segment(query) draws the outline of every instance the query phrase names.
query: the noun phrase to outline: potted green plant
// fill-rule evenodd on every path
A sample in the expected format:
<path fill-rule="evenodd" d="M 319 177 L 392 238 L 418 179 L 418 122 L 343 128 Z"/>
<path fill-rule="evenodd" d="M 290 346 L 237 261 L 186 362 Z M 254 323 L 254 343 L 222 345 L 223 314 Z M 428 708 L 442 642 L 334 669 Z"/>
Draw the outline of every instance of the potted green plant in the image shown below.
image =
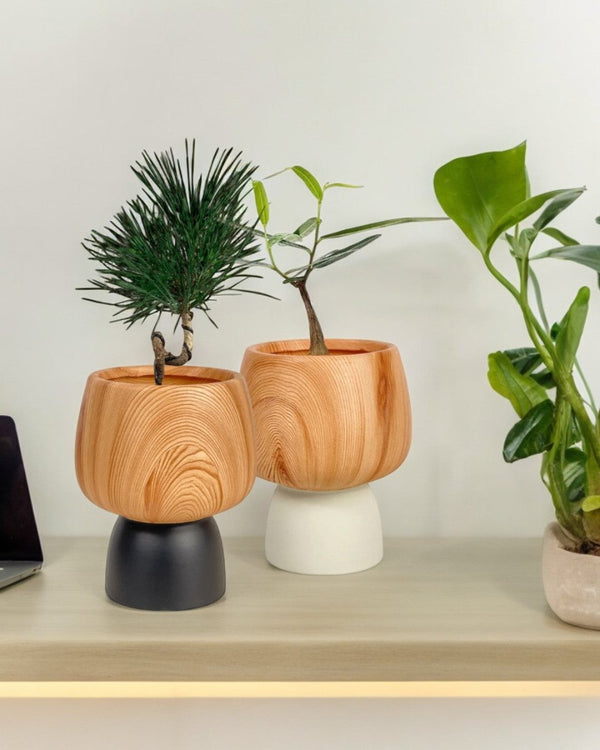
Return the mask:
<path fill-rule="evenodd" d="M 247 348 L 241 368 L 249 387 L 256 422 L 258 476 L 278 484 L 269 509 L 265 543 L 267 559 L 277 567 L 294 572 L 322 574 L 355 572 L 378 564 L 383 554 L 381 524 L 377 503 L 368 483 L 394 471 L 406 457 L 410 444 L 411 424 L 409 397 L 398 348 L 387 342 L 352 339 L 326 339 L 309 294 L 308 283 L 314 271 L 327 268 L 373 243 L 380 235 L 376 230 L 403 223 L 433 220 L 428 218 L 395 218 L 324 232 L 323 205 L 329 191 L 360 187 L 338 182 L 321 184 L 305 167 L 295 166 L 282 171 L 296 176 L 315 202 L 314 214 L 289 233 L 271 233 L 270 212 L 264 181 L 253 182 L 256 206 L 266 253 L 264 265 L 279 275 L 283 283 L 297 288 L 307 313 L 309 339 L 264 342 Z M 296 251 L 301 261 L 292 267 L 283 266 L 277 252 L 287 253 Z M 336 245 L 355 235 L 363 236 L 341 247 Z M 333 243 L 335 248 L 323 253 L 322 248 Z"/>
<path fill-rule="evenodd" d="M 587 318 L 590 288 L 582 287 L 560 321 L 550 324 L 533 263 L 545 257 L 570 260 L 600 272 L 600 246 L 582 245 L 553 225 L 554 220 L 584 193 L 585 188 L 559 189 L 531 196 L 525 162 L 526 144 L 521 144 L 511 149 L 457 158 L 441 167 L 435 174 L 434 189 L 441 206 L 479 251 L 486 268 L 518 304 L 531 345 L 489 354 L 488 379 L 493 389 L 510 401 L 519 418 L 504 441 L 503 457 L 509 463 L 535 455 L 542 455 L 541 476 L 552 497 L 557 521 L 546 530 L 543 558 L 544 586 L 549 605 L 558 616 L 569 623 L 600 628 L 600 607 L 598 603 L 600 532 L 600 426 L 595 401 L 576 356 Z M 494 260 L 494 253 L 501 239 L 515 263 L 514 279 L 509 278 Z M 533 247 L 544 237 L 553 246 L 534 253 Z"/>
<path fill-rule="evenodd" d="M 256 276 L 250 265 L 257 250 L 252 225 L 246 223 L 244 200 L 255 168 L 229 150 L 216 150 L 205 176 L 197 174 L 195 142 L 186 142 L 183 164 L 171 151 L 157 154 L 144 153 L 132 168 L 143 189 L 123 207 L 104 230 L 94 231 L 83 244 L 98 273 L 83 291 L 101 293 L 90 301 L 116 306 L 115 318 L 129 326 L 152 317 L 174 315 L 184 334 L 180 355 L 166 352 L 164 336 L 154 328 L 151 334 L 154 365 L 113 367 L 89 375 L 80 412 L 76 442 L 76 472 L 81 489 L 91 502 L 119 515 L 109 543 L 106 573 L 107 596 L 121 604 L 146 609 L 186 609 L 211 603 L 224 595 L 225 579 L 222 542 L 213 515 L 239 503 L 251 489 L 255 475 L 255 451 L 251 410 L 245 383 L 239 373 L 214 368 L 183 366 L 192 358 L 194 309 L 209 315 L 212 299 L 227 291 L 251 291 L 242 284 Z"/>

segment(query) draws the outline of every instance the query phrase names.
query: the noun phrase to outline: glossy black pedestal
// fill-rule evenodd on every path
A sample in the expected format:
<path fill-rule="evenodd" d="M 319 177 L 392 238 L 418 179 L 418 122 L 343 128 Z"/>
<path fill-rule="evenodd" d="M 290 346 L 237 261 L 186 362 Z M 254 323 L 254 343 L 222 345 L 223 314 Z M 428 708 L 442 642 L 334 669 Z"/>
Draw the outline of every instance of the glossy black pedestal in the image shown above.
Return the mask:
<path fill-rule="evenodd" d="M 223 548 L 218 526 L 212 517 L 189 523 L 179 524 L 147 524 L 119 517 L 113 529 L 108 548 L 106 570 L 106 593 L 110 599 L 125 606 L 147 610 L 184 610 L 205 606 L 219 600 L 225 594 L 225 570 Z"/>

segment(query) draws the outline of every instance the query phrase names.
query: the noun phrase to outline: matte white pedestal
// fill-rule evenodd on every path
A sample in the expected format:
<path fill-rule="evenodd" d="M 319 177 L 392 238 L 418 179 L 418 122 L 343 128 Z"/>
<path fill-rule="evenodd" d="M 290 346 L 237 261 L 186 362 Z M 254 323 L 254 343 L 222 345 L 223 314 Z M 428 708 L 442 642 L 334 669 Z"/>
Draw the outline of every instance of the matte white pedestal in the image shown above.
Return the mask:
<path fill-rule="evenodd" d="M 278 485 L 272 498 L 268 514 L 265 545 L 266 560 L 276 567 L 290 572 L 321 575 L 353 573 L 371 568 L 379 563 L 383 556 L 383 547 L 381 521 L 377 501 L 368 484 L 357 487 L 333 492 L 312 492 L 295 490 Z"/>

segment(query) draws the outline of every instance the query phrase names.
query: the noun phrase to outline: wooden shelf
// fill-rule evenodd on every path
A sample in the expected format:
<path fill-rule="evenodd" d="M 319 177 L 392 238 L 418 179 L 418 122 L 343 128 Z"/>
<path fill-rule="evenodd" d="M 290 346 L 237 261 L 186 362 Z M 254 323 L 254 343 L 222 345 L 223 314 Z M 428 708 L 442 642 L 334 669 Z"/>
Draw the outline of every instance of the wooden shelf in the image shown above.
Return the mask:
<path fill-rule="evenodd" d="M 384 562 L 370 571 L 344 576 L 311 577 L 284 573 L 266 564 L 259 539 L 225 539 L 228 583 L 226 598 L 209 607 L 180 613 L 154 613 L 123 608 L 106 600 L 103 585 L 106 540 L 67 538 L 46 541 L 46 568 L 37 576 L 0 591 L 0 695 L 441 695 L 600 694 L 600 633 L 567 626 L 554 617 L 546 606 L 540 582 L 540 540 L 387 540 Z"/>

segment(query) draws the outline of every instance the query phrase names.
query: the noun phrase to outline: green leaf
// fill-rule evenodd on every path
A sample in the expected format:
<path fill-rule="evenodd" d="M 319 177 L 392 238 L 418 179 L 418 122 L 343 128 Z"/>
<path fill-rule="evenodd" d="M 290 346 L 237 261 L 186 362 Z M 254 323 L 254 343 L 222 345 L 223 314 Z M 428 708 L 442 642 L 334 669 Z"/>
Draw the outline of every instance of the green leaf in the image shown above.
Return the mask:
<path fill-rule="evenodd" d="M 489 251 L 499 236 L 509 228 L 515 226 L 538 210 L 546 203 L 550 200 L 572 194 L 578 191 L 583 192 L 584 188 L 579 189 L 564 189 L 549 191 L 527 199 L 513 206 L 502 216 L 498 219 L 489 232 L 486 242 L 486 251 Z"/>
<path fill-rule="evenodd" d="M 381 236 L 380 234 L 376 234 L 363 239 L 344 248 L 332 251 L 320 257 L 320 258 L 313 262 L 313 268 L 322 268 L 345 258 L 357 251 L 367 246 Z"/>
<path fill-rule="evenodd" d="M 548 204 L 544 210 L 532 225 L 537 231 L 541 231 L 563 211 L 582 195 L 586 188 L 583 187 L 570 190 L 564 191 Z"/>
<path fill-rule="evenodd" d="M 533 256 L 532 260 L 544 258 L 555 258 L 573 261 L 590 268 L 599 273 L 600 273 L 600 246 L 588 245 L 579 245 L 575 244 L 562 247 L 554 248 Z"/>
<path fill-rule="evenodd" d="M 586 468 L 587 456 L 583 450 L 573 447 L 567 449 L 564 454 L 563 473 L 564 481 L 569 502 L 576 502 L 585 497 L 586 483 Z"/>
<path fill-rule="evenodd" d="M 542 358 L 538 351 L 533 347 L 527 347 L 510 350 L 505 350 L 504 352 L 518 371 L 522 374 L 527 375 L 531 375 L 532 378 L 546 389 L 555 387 L 554 379 L 551 372 L 545 367 L 536 372 L 543 364 Z"/>
<path fill-rule="evenodd" d="M 556 240 L 564 246 L 577 245 L 579 244 L 577 240 L 567 235 L 563 232 L 553 227 L 545 227 L 541 232 L 551 237 Z"/>
<path fill-rule="evenodd" d="M 311 217 L 304 222 L 295 230 L 294 234 L 298 236 L 301 239 L 305 237 L 314 231 L 319 221 L 316 217 Z"/>
<path fill-rule="evenodd" d="M 585 498 L 582 504 L 582 510 L 585 512 L 591 512 L 600 509 L 600 495 L 592 495 Z"/>
<path fill-rule="evenodd" d="M 408 217 L 404 218 L 399 218 L 380 221 L 353 227 L 341 230 L 322 236 L 321 239 L 331 239 L 375 229 L 384 228 L 390 226 L 408 223 L 431 221 L 442 221 L 447 220 L 446 217 Z"/>
<path fill-rule="evenodd" d="M 556 339 L 556 350 L 566 370 L 570 372 L 574 364 L 576 354 L 581 338 L 587 315 L 589 302 L 590 292 L 589 287 L 582 287 L 579 291 L 565 316 L 560 324 L 560 329 Z"/>
<path fill-rule="evenodd" d="M 545 389 L 530 376 L 522 375 L 515 367 L 505 353 L 499 351 L 488 356 L 488 379 L 492 388 L 501 395 L 510 400 L 517 414 L 522 418 L 537 404 L 547 400 Z"/>
<path fill-rule="evenodd" d="M 323 199 L 323 190 L 315 177 L 308 170 L 301 166 L 297 165 L 290 168 L 304 183 L 311 193 L 320 201 Z"/>
<path fill-rule="evenodd" d="M 261 181 L 253 181 L 252 184 L 256 207 L 259 219 L 265 229 L 269 220 L 269 205 L 266 192 L 264 185 Z"/>
<path fill-rule="evenodd" d="M 361 188 L 365 186 L 361 185 L 357 185 L 338 182 L 332 183 L 325 183 L 323 187 L 323 192 L 330 188 L 335 187 L 353 189 Z"/>
<path fill-rule="evenodd" d="M 527 199 L 527 179 L 525 165 L 526 144 L 522 143 L 515 147 L 504 151 L 488 152 L 455 159 L 439 168 L 434 177 L 434 188 L 438 201 L 448 217 L 454 221 L 469 239 L 480 251 L 485 252 L 488 247 L 488 240 L 494 228 L 502 217 L 515 206 Z"/>
<path fill-rule="evenodd" d="M 503 449 L 504 460 L 510 463 L 543 452 L 549 448 L 552 442 L 552 430 L 554 418 L 554 406 L 551 400 L 547 399 L 536 405 L 518 422 L 513 426 L 507 435 Z"/>
<path fill-rule="evenodd" d="M 529 374 L 539 366 L 541 365 L 543 361 L 541 356 L 535 347 L 523 347 L 518 349 L 505 350 L 504 352 L 516 369 L 522 374 Z"/>

